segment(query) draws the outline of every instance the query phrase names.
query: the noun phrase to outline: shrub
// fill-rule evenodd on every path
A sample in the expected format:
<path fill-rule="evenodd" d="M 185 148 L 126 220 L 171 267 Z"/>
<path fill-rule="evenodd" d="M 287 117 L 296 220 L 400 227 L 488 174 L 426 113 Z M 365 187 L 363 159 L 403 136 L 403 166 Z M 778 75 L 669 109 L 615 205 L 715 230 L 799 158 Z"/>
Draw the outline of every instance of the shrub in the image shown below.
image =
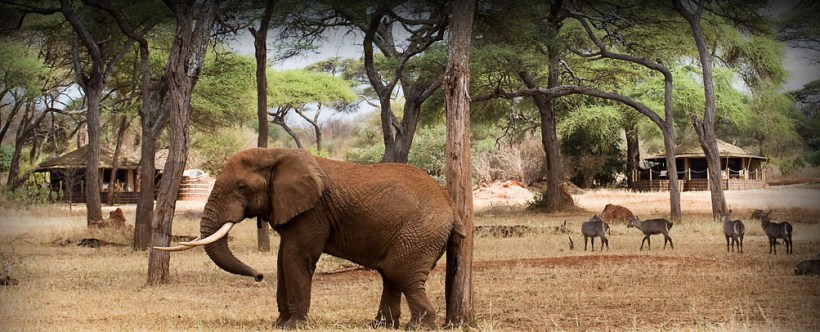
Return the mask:
<path fill-rule="evenodd" d="M 192 136 L 192 147 L 195 152 L 190 164 L 195 165 L 199 164 L 201 169 L 209 173 L 211 177 L 215 177 L 219 175 L 223 166 L 232 155 L 240 151 L 244 146 L 241 136 L 235 129 L 227 128 L 217 130 L 211 133 L 199 133 Z"/>
<path fill-rule="evenodd" d="M 0 146 L 0 172 L 4 173 L 9 171 L 14 150 L 13 148 L 5 146 Z"/>
<path fill-rule="evenodd" d="M 802 157 L 799 156 L 791 159 L 783 159 L 776 163 L 780 169 L 782 176 L 789 176 L 793 175 L 800 170 L 806 166 Z"/>

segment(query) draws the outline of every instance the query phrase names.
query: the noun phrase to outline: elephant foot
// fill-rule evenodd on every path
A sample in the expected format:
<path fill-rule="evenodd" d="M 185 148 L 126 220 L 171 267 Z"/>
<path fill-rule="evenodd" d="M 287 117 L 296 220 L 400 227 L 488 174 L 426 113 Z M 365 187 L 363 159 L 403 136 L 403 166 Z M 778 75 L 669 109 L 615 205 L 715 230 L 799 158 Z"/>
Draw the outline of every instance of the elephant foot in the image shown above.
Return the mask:
<path fill-rule="evenodd" d="M 308 322 L 304 319 L 296 319 L 292 317 L 288 318 L 284 318 L 281 316 L 274 322 L 273 327 L 278 329 L 291 330 L 297 329 L 297 327 L 304 327 Z"/>
<path fill-rule="evenodd" d="M 370 328 L 377 329 L 382 328 L 399 329 L 399 321 L 390 319 L 386 317 L 377 317 L 371 321 L 368 325 Z"/>
<path fill-rule="evenodd" d="M 435 330 L 438 328 L 435 323 L 435 318 L 431 319 L 411 319 L 405 327 L 405 330 Z"/>

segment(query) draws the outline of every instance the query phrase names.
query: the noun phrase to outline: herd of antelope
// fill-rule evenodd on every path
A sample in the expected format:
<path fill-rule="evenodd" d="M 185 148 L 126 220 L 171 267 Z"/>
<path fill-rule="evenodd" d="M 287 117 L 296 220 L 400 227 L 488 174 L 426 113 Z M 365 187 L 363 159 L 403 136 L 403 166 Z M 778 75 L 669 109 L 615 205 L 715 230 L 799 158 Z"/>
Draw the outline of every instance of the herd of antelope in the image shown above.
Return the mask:
<path fill-rule="evenodd" d="M 662 234 L 664 238 L 664 250 L 667 242 L 673 250 L 674 245 L 669 233 L 673 225 L 669 220 L 661 218 L 656 219 L 642 220 L 624 207 L 608 203 L 601 215 L 594 215 L 589 221 L 582 223 L 581 232 L 584 238 L 584 250 L 587 250 L 587 242 L 590 238 L 593 252 L 595 248 L 593 240 L 597 237 L 601 239 L 601 250 L 605 246 L 609 249 L 608 240 L 605 236 L 609 233 L 610 225 L 602 219 L 613 220 L 621 219 L 627 221 L 627 228 L 636 228 L 644 234 L 640 249 L 642 251 L 645 243 L 651 251 L 651 235 Z M 777 239 L 783 239 L 787 254 L 793 254 L 792 240 L 793 228 L 789 222 L 773 222 L 770 217 L 772 211 L 755 210 L 752 214 L 751 219 L 760 221 L 762 227 L 769 240 L 769 254 L 776 254 Z M 740 220 L 731 220 L 731 210 L 720 216 L 723 227 L 728 252 L 734 252 L 736 246 L 739 253 L 743 253 L 743 241 L 746 230 L 745 224 Z"/>

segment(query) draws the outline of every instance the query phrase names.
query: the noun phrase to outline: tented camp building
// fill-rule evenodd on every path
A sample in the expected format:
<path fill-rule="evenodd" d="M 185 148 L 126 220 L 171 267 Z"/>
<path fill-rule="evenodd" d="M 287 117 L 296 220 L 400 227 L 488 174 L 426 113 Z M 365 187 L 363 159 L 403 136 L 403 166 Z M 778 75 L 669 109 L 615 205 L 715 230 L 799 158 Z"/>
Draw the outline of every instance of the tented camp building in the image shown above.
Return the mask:
<path fill-rule="evenodd" d="M 35 172 L 46 173 L 46 184 L 56 193 L 60 200 L 80 203 L 85 202 L 86 174 L 86 165 L 88 149 L 88 144 L 75 150 L 43 162 L 36 168 Z M 119 204 L 124 203 L 135 203 L 138 197 L 139 187 L 138 173 L 139 165 L 138 161 L 125 156 L 119 156 L 118 166 L 114 182 L 110 182 L 113 169 L 114 152 L 105 147 L 101 147 L 97 171 L 99 175 L 101 192 L 101 203 L 107 203 L 107 193 L 109 186 L 114 186 L 114 202 Z"/>
<path fill-rule="evenodd" d="M 724 190 L 741 190 L 763 188 L 766 182 L 766 168 L 767 158 L 749 153 L 741 148 L 721 140 L 717 140 L 721 163 L 721 182 Z M 698 142 L 695 141 L 675 147 L 675 157 L 680 191 L 695 191 L 710 190 L 708 178 L 707 163 L 704 152 Z M 665 155 L 661 154 L 645 158 L 640 167 L 631 174 L 633 181 L 633 190 L 640 191 L 669 191 L 669 185 Z"/>

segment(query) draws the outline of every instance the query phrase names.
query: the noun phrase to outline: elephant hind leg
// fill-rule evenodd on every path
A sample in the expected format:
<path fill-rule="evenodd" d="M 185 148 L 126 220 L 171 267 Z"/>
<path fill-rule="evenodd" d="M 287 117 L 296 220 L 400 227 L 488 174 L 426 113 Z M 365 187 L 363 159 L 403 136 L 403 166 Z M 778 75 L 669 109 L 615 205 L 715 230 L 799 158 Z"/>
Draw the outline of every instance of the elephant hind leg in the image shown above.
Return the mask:
<path fill-rule="evenodd" d="M 411 317 L 406 326 L 407 330 L 422 328 L 433 330 L 437 329 L 436 322 L 436 311 L 426 294 L 423 286 L 420 286 L 404 291 L 411 313 Z"/>
<path fill-rule="evenodd" d="M 379 307 L 379 309 L 374 319 L 369 325 L 373 328 L 386 327 L 396 329 L 399 327 L 399 320 L 401 312 L 401 292 L 394 283 L 382 274 L 383 284 L 383 290 Z"/>

